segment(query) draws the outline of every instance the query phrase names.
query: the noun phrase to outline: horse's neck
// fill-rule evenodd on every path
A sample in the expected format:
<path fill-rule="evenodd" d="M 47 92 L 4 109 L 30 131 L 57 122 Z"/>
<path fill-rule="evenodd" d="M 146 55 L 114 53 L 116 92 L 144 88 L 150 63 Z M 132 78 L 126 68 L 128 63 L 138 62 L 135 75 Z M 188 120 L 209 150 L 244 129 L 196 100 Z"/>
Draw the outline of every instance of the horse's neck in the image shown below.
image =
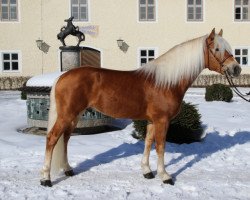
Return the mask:
<path fill-rule="evenodd" d="M 73 23 L 71 21 L 67 23 L 67 27 L 72 27 L 73 25 Z"/>
<path fill-rule="evenodd" d="M 195 76 L 194 76 L 190 79 L 182 79 L 179 83 L 169 89 L 173 89 L 171 90 L 178 92 L 178 95 L 182 96 L 180 97 L 183 98 L 185 94 L 189 87 L 191 87 L 194 82 L 201 72 L 202 71 L 201 69 L 200 73 L 199 73 Z"/>

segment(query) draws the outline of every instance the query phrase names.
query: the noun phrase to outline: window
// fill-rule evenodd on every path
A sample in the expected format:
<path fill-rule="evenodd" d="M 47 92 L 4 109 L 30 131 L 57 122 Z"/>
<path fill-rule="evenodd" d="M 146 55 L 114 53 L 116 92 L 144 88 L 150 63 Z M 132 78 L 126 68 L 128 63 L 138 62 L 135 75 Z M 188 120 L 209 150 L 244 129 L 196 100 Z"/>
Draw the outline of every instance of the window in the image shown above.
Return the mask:
<path fill-rule="evenodd" d="M 17 0 L 0 0 L 0 7 L 1 7 L 0 11 L 1 17 L 1 21 L 17 21 L 18 19 L 18 15 L 17 13 L 18 9 L 17 4 Z"/>
<path fill-rule="evenodd" d="M 249 48 L 237 48 L 234 50 L 235 58 L 240 65 L 247 66 L 249 65 L 248 61 L 249 55 Z"/>
<path fill-rule="evenodd" d="M 74 16 L 74 20 L 77 21 L 89 21 L 88 3 L 88 0 L 71 0 L 71 16 Z"/>
<path fill-rule="evenodd" d="M 20 68 L 19 63 L 19 54 L 17 53 L 7 53 L 3 52 L 2 55 L 2 70 L 7 72 L 10 71 L 19 71 Z"/>
<path fill-rule="evenodd" d="M 139 55 L 140 65 L 141 66 L 142 66 L 152 60 L 155 59 L 155 50 L 153 49 L 140 49 Z"/>
<path fill-rule="evenodd" d="M 203 21 L 203 0 L 187 0 L 187 21 Z"/>
<path fill-rule="evenodd" d="M 155 1 L 157 0 L 139 0 L 139 21 L 155 21 L 156 19 L 155 9 L 156 5 L 155 7 Z"/>
<path fill-rule="evenodd" d="M 235 21 L 249 21 L 250 19 L 249 13 L 250 5 L 250 0 L 235 0 Z"/>

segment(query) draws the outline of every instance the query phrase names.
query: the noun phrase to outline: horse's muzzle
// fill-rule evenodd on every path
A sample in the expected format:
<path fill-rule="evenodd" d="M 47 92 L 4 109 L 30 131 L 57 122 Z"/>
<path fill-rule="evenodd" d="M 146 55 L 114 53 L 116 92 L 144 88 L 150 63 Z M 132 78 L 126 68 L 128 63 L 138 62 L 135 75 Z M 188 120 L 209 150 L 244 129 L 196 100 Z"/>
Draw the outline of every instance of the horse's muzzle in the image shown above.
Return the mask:
<path fill-rule="evenodd" d="M 232 77 L 238 77 L 239 76 L 241 72 L 241 68 L 240 65 L 236 64 L 233 65 L 227 69 L 228 74 Z"/>

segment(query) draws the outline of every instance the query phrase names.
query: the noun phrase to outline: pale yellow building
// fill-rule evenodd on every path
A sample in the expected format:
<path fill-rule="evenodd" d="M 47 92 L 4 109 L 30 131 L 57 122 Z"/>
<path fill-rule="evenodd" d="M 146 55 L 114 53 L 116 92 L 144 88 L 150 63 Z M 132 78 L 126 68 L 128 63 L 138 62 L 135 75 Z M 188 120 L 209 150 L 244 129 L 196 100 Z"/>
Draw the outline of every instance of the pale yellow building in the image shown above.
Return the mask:
<path fill-rule="evenodd" d="M 175 45 L 190 39 L 207 34 L 215 27 L 218 32 L 222 28 L 224 31 L 224 37 L 231 44 L 234 53 L 238 60 L 242 64 L 243 74 L 250 74 L 250 0 L 0 0 L 0 77 L 19 76 L 31 76 L 60 70 L 60 51 L 58 47 L 62 45 L 56 36 L 62 26 L 67 24 L 63 21 L 71 16 L 75 16 L 74 24 L 85 32 L 86 41 L 81 43 L 83 50 L 94 52 L 94 55 L 98 57 L 98 64 L 102 67 L 123 70 L 131 70 L 140 67 L 143 63 L 160 55 L 168 50 Z M 71 45 L 76 43 L 76 38 L 70 38 L 65 42 Z M 43 43 L 41 50 L 37 47 L 36 40 L 41 39 Z M 123 47 L 119 48 L 117 42 L 118 38 L 123 40 Z M 87 61 L 83 59 L 83 63 Z"/>

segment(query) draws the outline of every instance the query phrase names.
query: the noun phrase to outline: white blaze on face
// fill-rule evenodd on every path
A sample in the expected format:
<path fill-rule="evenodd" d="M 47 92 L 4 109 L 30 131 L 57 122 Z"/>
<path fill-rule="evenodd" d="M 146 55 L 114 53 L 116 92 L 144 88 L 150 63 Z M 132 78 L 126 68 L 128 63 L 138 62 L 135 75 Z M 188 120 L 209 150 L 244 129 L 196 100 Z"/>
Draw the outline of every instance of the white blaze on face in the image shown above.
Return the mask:
<path fill-rule="evenodd" d="M 224 61 L 222 70 L 227 72 L 230 76 L 235 77 L 239 76 L 241 72 L 241 68 L 239 64 L 234 57 L 233 57 L 229 55 L 233 55 L 233 52 L 231 47 L 227 41 L 223 38 L 217 35 L 216 35 L 214 43 L 214 47 L 213 51 L 216 53 L 217 51 L 220 55 L 220 59 L 221 59 L 223 63 L 223 59 Z M 227 58 L 225 54 L 227 51 L 229 57 Z"/>

